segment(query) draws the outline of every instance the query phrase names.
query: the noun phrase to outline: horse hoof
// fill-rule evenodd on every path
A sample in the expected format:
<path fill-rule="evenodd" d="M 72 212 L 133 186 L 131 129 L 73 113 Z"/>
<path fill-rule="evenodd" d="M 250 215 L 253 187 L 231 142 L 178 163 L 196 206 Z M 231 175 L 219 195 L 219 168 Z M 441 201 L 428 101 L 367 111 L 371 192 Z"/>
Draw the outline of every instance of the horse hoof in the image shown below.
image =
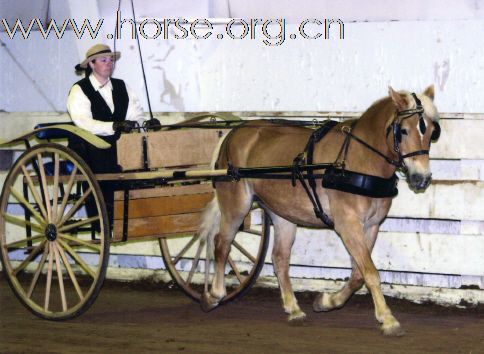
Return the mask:
<path fill-rule="evenodd" d="M 330 305 L 329 295 L 325 293 L 319 293 L 316 297 L 313 303 L 313 311 L 318 312 L 327 312 L 332 310 L 336 308 L 335 307 Z"/>
<path fill-rule="evenodd" d="M 381 330 L 383 335 L 388 336 L 399 337 L 405 335 L 405 332 L 400 324 L 396 321 L 388 325 L 381 325 Z"/>
<path fill-rule="evenodd" d="M 218 307 L 219 303 L 220 302 L 214 299 L 208 292 L 204 292 L 201 299 L 200 304 L 202 311 L 207 312 L 209 312 Z"/>
<path fill-rule="evenodd" d="M 313 311 L 318 312 L 322 312 L 327 311 L 322 304 L 323 304 L 323 293 L 319 293 L 316 297 L 313 302 Z"/>
<path fill-rule="evenodd" d="M 302 326 L 306 324 L 306 314 L 302 312 L 300 312 L 298 313 L 289 315 L 288 317 L 288 321 L 291 326 Z"/>

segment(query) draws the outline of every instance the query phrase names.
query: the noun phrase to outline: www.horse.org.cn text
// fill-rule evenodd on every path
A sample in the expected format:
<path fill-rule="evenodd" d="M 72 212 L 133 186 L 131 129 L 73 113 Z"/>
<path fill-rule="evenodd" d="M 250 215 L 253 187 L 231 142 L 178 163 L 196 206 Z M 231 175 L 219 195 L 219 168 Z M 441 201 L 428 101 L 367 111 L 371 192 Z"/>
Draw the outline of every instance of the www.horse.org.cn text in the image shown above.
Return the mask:
<path fill-rule="evenodd" d="M 106 35 L 106 39 L 134 39 L 138 38 L 149 40 L 187 39 L 204 40 L 210 39 L 221 40 L 225 39 L 238 40 L 248 39 L 257 40 L 268 46 L 282 46 L 288 39 L 292 40 L 301 39 L 306 40 L 345 39 L 344 23 L 339 19 L 306 19 L 297 24 L 289 25 L 285 19 L 243 19 L 219 20 L 198 19 L 190 20 L 181 18 L 177 19 L 144 19 L 136 23 L 131 19 L 123 19 L 118 10 L 114 31 Z M 77 39 L 96 39 L 101 37 L 104 33 L 102 29 L 105 20 L 100 19 L 95 22 L 85 18 L 81 24 L 74 19 L 66 19 L 61 23 L 52 18 L 48 23 L 36 18 L 28 22 L 17 19 L 13 24 L 2 18 L 1 23 L 5 32 L 10 39 L 14 39 L 17 34 L 25 39 L 29 38 L 33 30 L 38 30 L 42 38 L 47 39 L 52 35 L 59 39 L 63 38 L 66 30 L 72 30 Z"/>

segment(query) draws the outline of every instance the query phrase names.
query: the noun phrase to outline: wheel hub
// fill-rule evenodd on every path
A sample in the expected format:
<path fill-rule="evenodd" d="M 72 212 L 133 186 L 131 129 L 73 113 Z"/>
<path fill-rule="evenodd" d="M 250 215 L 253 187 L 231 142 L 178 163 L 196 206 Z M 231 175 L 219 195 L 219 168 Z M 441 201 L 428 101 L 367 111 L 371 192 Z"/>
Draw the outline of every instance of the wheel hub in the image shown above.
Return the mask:
<path fill-rule="evenodd" d="M 50 241 L 52 241 L 56 240 L 57 236 L 57 229 L 55 225 L 53 224 L 48 224 L 45 230 L 45 234 L 46 238 Z"/>

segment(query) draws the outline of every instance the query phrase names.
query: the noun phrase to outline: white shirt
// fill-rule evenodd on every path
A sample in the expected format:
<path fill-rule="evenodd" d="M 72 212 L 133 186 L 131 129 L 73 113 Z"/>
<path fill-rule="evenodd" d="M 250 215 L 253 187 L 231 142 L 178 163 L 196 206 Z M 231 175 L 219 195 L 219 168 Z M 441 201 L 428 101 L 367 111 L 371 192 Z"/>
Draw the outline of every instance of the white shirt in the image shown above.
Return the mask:
<path fill-rule="evenodd" d="M 78 84 L 75 84 L 70 91 L 67 102 L 67 109 L 73 122 L 78 126 L 96 135 L 104 136 L 113 135 L 114 131 L 112 127 L 113 122 L 105 122 L 93 119 L 91 108 L 91 103 Z M 144 116 L 142 107 L 135 93 L 126 85 L 129 101 L 128 107 L 126 115 L 126 120 L 137 121 L 140 125 L 149 118 Z M 113 87 L 110 79 L 105 85 L 101 85 L 94 75 L 90 74 L 89 79 L 95 90 L 99 92 L 112 112 L 114 111 L 114 106 L 112 92 Z"/>

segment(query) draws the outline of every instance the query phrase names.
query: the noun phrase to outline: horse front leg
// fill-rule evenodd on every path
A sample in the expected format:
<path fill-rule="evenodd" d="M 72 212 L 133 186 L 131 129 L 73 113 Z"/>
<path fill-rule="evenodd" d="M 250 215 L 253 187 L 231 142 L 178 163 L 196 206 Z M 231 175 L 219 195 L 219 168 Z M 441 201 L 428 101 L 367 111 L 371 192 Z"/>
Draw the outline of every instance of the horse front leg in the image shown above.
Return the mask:
<path fill-rule="evenodd" d="M 346 214 L 338 223 L 335 219 L 336 230 L 340 236 L 346 248 L 354 260 L 359 270 L 363 277 L 364 281 L 372 296 L 375 308 L 375 317 L 381 324 L 381 329 L 384 335 L 401 336 L 404 332 L 400 324 L 395 318 L 387 305 L 381 290 L 381 284 L 379 274 L 371 258 L 370 250 L 365 242 L 365 236 L 363 230 L 363 223 L 356 217 Z"/>
<path fill-rule="evenodd" d="M 363 277 L 354 259 L 351 256 L 352 271 L 349 279 L 342 289 L 333 293 L 319 293 L 316 297 L 313 303 L 313 310 L 317 312 L 326 312 L 343 307 L 345 304 L 354 293 L 361 288 L 364 283 Z M 371 255 L 379 230 L 379 225 L 377 224 L 368 228 L 365 233 L 365 242 Z"/>
<path fill-rule="evenodd" d="M 274 268 L 279 284 L 283 306 L 285 311 L 288 315 L 288 321 L 292 324 L 298 324 L 304 322 L 306 315 L 300 308 L 293 291 L 289 276 L 289 268 L 291 251 L 295 238 L 297 227 L 296 225 L 278 216 L 273 213 L 269 212 L 272 221 L 274 226 L 274 243 L 272 257 Z"/>
<path fill-rule="evenodd" d="M 352 270 L 351 275 L 349 279 L 343 287 L 339 291 L 332 293 L 319 293 L 316 297 L 313 303 L 313 310 L 316 312 L 326 312 L 342 308 L 348 300 L 357 290 L 361 288 L 364 283 L 364 280 L 354 260 L 352 260 Z"/>

